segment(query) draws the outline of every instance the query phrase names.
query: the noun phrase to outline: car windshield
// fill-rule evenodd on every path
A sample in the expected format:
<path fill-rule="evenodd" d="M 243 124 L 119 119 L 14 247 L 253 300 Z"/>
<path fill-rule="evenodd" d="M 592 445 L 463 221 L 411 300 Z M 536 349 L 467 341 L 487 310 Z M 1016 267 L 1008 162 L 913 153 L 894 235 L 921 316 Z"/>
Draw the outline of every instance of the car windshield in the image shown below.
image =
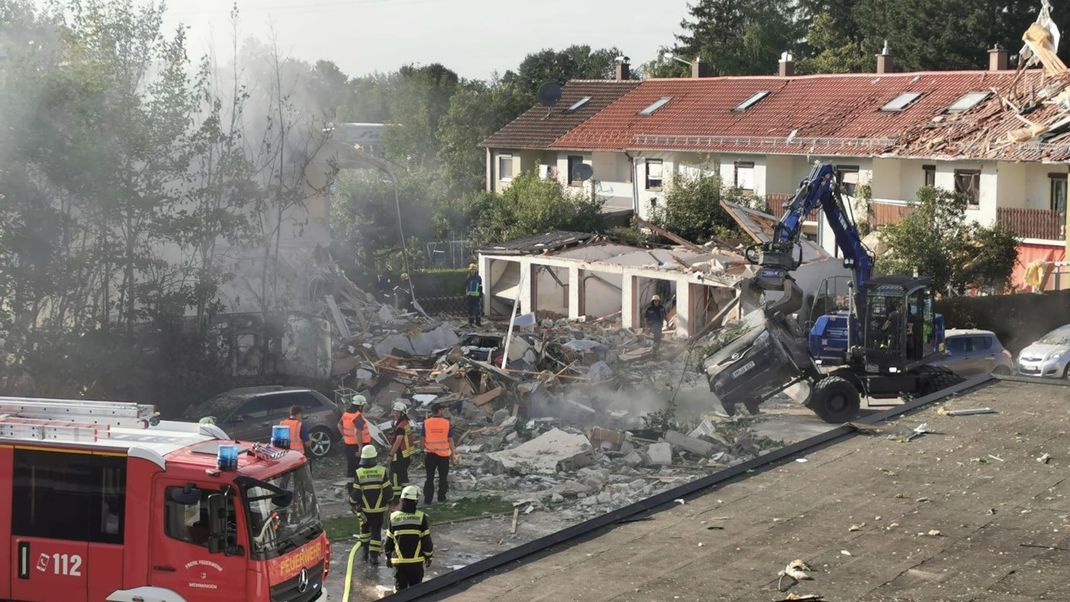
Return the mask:
<path fill-rule="evenodd" d="M 317 537 L 322 531 L 317 501 L 309 468 L 306 464 L 299 468 L 271 479 L 246 486 L 243 495 L 247 508 L 253 554 L 258 557 L 275 557 L 296 548 Z M 277 496 L 279 490 L 290 491 L 293 495 L 291 504 L 284 507 L 276 505 L 272 498 Z"/>
<path fill-rule="evenodd" d="M 1036 342 L 1039 344 L 1053 345 L 1070 346 L 1070 328 L 1064 326 L 1055 330 L 1050 332 L 1038 341 Z"/>

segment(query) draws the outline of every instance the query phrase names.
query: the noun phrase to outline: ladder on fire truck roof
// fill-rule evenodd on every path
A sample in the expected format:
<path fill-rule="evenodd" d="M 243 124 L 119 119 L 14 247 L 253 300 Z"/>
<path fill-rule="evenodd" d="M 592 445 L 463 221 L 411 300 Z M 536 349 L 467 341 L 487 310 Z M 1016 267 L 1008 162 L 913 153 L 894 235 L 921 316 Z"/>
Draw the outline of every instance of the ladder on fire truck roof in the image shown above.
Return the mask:
<path fill-rule="evenodd" d="M 0 397 L 0 439 L 45 440 L 68 442 L 93 442 L 111 437 L 111 428 L 144 429 L 159 423 L 159 414 L 153 405 L 122 402 L 6 397 Z"/>

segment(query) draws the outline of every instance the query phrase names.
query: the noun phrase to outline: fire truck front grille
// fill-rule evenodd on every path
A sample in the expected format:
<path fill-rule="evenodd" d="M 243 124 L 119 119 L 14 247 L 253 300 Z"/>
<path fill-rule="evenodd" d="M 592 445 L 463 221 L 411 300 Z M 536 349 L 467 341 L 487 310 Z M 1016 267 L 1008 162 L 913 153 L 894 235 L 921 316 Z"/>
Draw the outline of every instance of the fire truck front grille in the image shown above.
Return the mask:
<path fill-rule="evenodd" d="M 315 566 L 307 569 L 304 578 L 300 574 L 291 579 L 271 587 L 270 592 L 272 602 L 312 602 L 320 599 L 322 595 L 322 585 L 323 563 L 321 562 Z"/>

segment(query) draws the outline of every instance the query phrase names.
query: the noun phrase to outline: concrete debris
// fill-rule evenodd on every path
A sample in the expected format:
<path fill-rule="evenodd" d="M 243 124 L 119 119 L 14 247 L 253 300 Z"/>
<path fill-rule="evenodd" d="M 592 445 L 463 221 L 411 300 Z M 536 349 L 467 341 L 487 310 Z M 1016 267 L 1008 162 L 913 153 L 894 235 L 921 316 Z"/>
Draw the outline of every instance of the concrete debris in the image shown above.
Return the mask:
<path fill-rule="evenodd" d="M 692 437 L 683 434 L 675 431 L 670 430 L 665 433 L 665 441 L 675 448 L 703 457 L 707 457 L 712 455 L 716 448 L 715 444 Z"/>
<path fill-rule="evenodd" d="M 670 466 L 672 463 L 672 448 L 669 442 L 661 442 L 650 445 L 646 450 L 647 464 L 655 466 Z"/>
<path fill-rule="evenodd" d="M 790 587 L 796 583 L 803 580 L 812 580 L 813 578 L 809 573 L 814 570 L 799 558 L 789 563 L 783 570 L 778 573 L 778 591 L 784 592 L 787 588 L 783 586 L 784 577 L 791 579 L 787 587 Z"/>
<path fill-rule="evenodd" d="M 1051 455 L 1047 453 L 1044 453 L 1044 454 L 1037 458 L 1036 457 L 1036 461 L 1043 464 L 1047 464 L 1050 460 L 1051 459 Z"/>
<path fill-rule="evenodd" d="M 556 428 L 513 449 L 487 454 L 487 458 L 501 465 L 504 471 L 520 474 L 555 474 L 563 469 L 576 468 L 590 464 L 593 460 L 591 453 L 592 448 L 586 436 L 570 434 Z"/>
<path fill-rule="evenodd" d="M 386 447 L 394 402 L 405 401 L 418 441 L 421 424 L 434 404 L 444 404 L 454 425 L 457 456 L 450 472 L 451 485 L 460 495 L 495 496 L 537 511 L 553 503 L 554 511 L 577 521 L 653 496 L 716 470 L 746 462 L 759 454 L 766 442 L 742 423 L 721 421 L 706 404 L 698 413 L 675 415 L 668 402 L 674 387 L 687 388 L 684 396 L 703 401 L 709 397 L 701 373 L 689 365 L 688 342 L 666 337 L 656 359 L 648 338 L 622 327 L 620 315 L 580 320 L 525 317 L 516 323 L 506 352 L 506 323 L 488 323 L 485 330 L 473 332 L 459 322 L 438 320 L 383 302 L 340 279 L 329 291 L 333 306 L 324 299 L 321 316 L 331 327 L 332 382 L 337 403 L 355 392 L 365 396 L 374 440 Z"/>

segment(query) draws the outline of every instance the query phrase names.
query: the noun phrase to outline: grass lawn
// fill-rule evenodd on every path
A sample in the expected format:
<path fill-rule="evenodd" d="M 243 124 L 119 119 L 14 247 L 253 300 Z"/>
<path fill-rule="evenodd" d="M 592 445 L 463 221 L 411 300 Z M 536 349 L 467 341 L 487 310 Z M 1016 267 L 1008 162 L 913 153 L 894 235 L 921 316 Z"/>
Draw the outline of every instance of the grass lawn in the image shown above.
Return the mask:
<path fill-rule="evenodd" d="M 513 509 L 513 505 L 497 496 L 479 496 L 477 497 L 464 498 L 419 509 L 426 513 L 431 521 L 432 525 L 463 519 L 507 512 Z M 358 530 L 357 518 L 353 515 L 349 515 L 323 521 L 323 525 L 330 540 L 335 541 L 342 540 L 357 534 Z"/>

